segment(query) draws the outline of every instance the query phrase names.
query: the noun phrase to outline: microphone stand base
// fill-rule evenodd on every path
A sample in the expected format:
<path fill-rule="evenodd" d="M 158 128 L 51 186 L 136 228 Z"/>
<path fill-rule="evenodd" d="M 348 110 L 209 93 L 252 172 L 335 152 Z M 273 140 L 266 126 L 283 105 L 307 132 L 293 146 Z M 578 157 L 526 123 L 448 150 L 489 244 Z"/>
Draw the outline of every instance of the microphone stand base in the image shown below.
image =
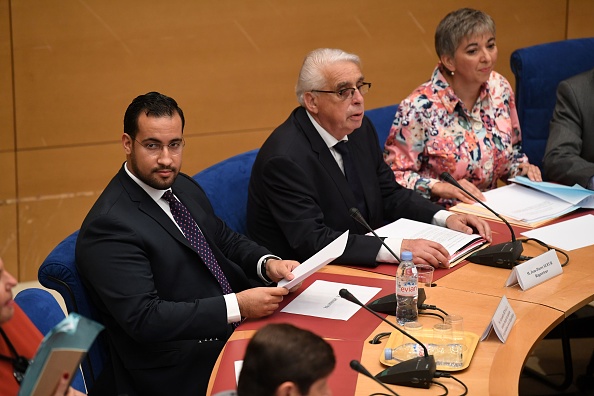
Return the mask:
<path fill-rule="evenodd" d="M 469 261 L 476 264 L 490 266 L 498 268 L 511 269 L 516 265 L 516 261 L 523 251 L 522 241 L 517 240 L 516 241 L 499 244 L 487 247 L 476 252 L 466 258 Z"/>
<path fill-rule="evenodd" d="M 436 370 L 436 363 L 433 355 L 429 355 L 425 357 L 419 357 L 402 362 L 387 369 L 379 373 L 375 376 L 379 381 L 390 384 L 411 387 L 428 389 L 430 386 Z"/>

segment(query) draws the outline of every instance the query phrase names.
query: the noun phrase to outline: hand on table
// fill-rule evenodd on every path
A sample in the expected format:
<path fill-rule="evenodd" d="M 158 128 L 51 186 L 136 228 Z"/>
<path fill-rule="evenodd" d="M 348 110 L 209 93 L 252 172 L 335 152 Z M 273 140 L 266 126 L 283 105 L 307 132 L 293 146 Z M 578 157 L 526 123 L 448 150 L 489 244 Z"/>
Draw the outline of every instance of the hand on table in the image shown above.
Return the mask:
<path fill-rule="evenodd" d="M 436 268 L 440 267 L 449 268 L 449 253 L 441 244 L 424 239 L 402 239 L 401 251 L 410 251 L 413 256 L 413 262 L 416 264 L 429 264 Z"/>

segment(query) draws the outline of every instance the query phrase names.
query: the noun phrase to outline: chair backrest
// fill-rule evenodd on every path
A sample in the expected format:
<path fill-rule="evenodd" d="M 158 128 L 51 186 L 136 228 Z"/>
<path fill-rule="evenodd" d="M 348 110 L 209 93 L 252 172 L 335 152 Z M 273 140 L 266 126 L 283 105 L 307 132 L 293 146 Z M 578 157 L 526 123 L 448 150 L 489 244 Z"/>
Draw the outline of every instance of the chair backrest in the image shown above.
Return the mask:
<path fill-rule="evenodd" d="M 378 141 L 381 148 L 383 150 L 386 141 L 390 130 L 393 123 L 398 106 L 398 104 L 390 105 L 378 108 L 371 109 L 365 111 L 365 115 L 370 119 L 374 126 L 378 135 Z"/>
<path fill-rule="evenodd" d="M 78 231 L 76 231 L 57 245 L 42 263 L 38 272 L 38 280 L 44 287 L 58 291 L 63 298 L 68 312 L 76 312 L 81 315 L 102 323 L 99 313 L 92 304 L 85 288 L 78 274 L 75 263 L 75 247 Z M 91 390 L 109 356 L 108 348 L 101 333 L 91 347 L 87 355 L 81 364 L 86 384 Z"/>
<path fill-rule="evenodd" d="M 517 108 L 522 131 L 523 149 L 532 164 L 541 166 L 549 131 L 549 125 L 556 101 L 556 90 L 559 83 L 564 80 L 594 67 L 594 38 L 583 38 L 547 43 L 519 49 L 513 52 L 510 59 L 511 67 L 516 79 L 516 86 L 515 91 Z"/>
<path fill-rule="evenodd" d="M 259 149 L 255 149 L 234 156 L 224 160 L 207 168 L 193 176 L 193 177 L 204 190 L 208 197 L 214 209 L 216 215 L 222 219 L 227 225 L 235 231 L 243 234 L 247 233 L 246 217 L 248 190 L 249 181 L 252 168 Z"/>
<path fill-rule="evenodd" d="M 14 298 L 15 301 L 42 334 L 46 336 L 52 328 L 65 318 L 65 314 L 59 304 L 51 293 L 46 290 L 35 288 L 21 290 Z M 80 368 L 73 379 L 71 385 L 75 389 L 80 391 L 86 394 L 86 389 Z"/>

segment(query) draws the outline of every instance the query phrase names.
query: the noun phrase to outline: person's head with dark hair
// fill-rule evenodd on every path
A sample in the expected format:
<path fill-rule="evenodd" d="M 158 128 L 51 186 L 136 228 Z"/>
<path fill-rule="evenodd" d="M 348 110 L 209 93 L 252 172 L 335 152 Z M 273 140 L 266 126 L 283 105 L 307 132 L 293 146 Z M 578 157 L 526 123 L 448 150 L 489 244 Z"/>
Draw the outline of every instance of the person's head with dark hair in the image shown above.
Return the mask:
<path fill-rule="evenodd" d="M 269 324 L 258 331 L 248 345 L 239 379 L 237 392 L 239 396 L 279 396 L 291 395 L 295 396 L 308 395 L 312 396 L 331 395 L 327 380 L 337 363 L 331 346 L 319 336 L 307 330 L 301 329 L 289 324 Z"/>
<path fill-rule="evenodd" d="M 185 144 L 183 137 L 183 131 L 185 124 L 183 112 L 174 99 L 157 92 L 151 92 L 136 97 L 127 108 L 124 118 L 124 133 L 122 137 L 122 141 L 127 161 L 127 169 L 142 182 L 155 189 L 161 190 L 170 189 L 181 169 L 183 148 Z"/>
<path fill-rule="evenodd" d="M 146 94 L 137 96 L 130 104 L 127 109 L 124 116 L 124 132 L 134 139 L 138 130 L 138 119 L 141 114 L 151 117 L 171 117 L 177 113 L 180 116 L 182 124 L 182 132 L 185 125 L 185 118 L 182 110 L 178 105 L 176 101 L 172 98 L 157 92 L 150 92 Z"/>

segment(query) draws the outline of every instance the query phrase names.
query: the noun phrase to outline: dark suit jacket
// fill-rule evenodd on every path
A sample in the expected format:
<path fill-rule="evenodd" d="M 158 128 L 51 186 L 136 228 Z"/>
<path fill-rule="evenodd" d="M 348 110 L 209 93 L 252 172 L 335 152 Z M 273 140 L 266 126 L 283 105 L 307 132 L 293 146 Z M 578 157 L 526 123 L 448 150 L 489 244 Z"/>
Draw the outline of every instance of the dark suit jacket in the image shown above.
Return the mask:
<path fill-rule="evenodd" d="M 218 355 L 232 331 L 231 325 L 227 324 L 227 313 L 222 291 L 217 281 L 173 222 L 146 192 L 131 179 L 122 168 L 105 189 L 83 222 L 76 245 L 76 263 L 82 279 L 89 291 L 92 301 L 99 308 L 108 334 L 117 394 L 140 395 L 194 395 L 205 394 L 210 374 Z M 208 241 L 221 267 L 234 291 L 238 292 L 251 287 L 246 273 L 256 277 L 256 263 L 264 255 L 271 252 L 230 229 L 216 216 L 203 190 L 188 176 L 180 173 L 172 188 L 175 195 L 186 205 Z"/>
<path fill-rule="evenodd" d="M 304 108 L 300 107 L 293 111 L 289 118 L 272 133 L 259 151 L 252 172 L 249 188 L 247 222 L 250 237 L 286 259 L 304 260 L 313 255 L 348 229 L 350 234 L 345 252 L 335 263 L 373 266 L 381 244 L 376 238 L 363 236 L 367 231 L 349 216 L 349 209 L 356 206 L 354 196 L 340 168 L 323 140 L 309 119 Z M 411 190 L 405 189 L 395 182 L 394 175 L 383 159 L 376 132 L 370 120 L 365 116 L 361 127 L 348 136 L 350 149 L 364 188 L 365 199 L 371 227 L 376 228 L 388 221 L 393 221 L 403 217 L 430 223 L 436 212 L 443 208 L 430 202 Z"/>
<path fill-rule="evenodd" d="M 577 183 L 585 187 L 590 179 L 594 174 L 594 69 L 560 82 L 557 91 L 557 100 L 550 127 L 550 131 L 543 161 L 543 168 L 544 176 L 549 180 L 564 184 L 571 185 Z"/>

